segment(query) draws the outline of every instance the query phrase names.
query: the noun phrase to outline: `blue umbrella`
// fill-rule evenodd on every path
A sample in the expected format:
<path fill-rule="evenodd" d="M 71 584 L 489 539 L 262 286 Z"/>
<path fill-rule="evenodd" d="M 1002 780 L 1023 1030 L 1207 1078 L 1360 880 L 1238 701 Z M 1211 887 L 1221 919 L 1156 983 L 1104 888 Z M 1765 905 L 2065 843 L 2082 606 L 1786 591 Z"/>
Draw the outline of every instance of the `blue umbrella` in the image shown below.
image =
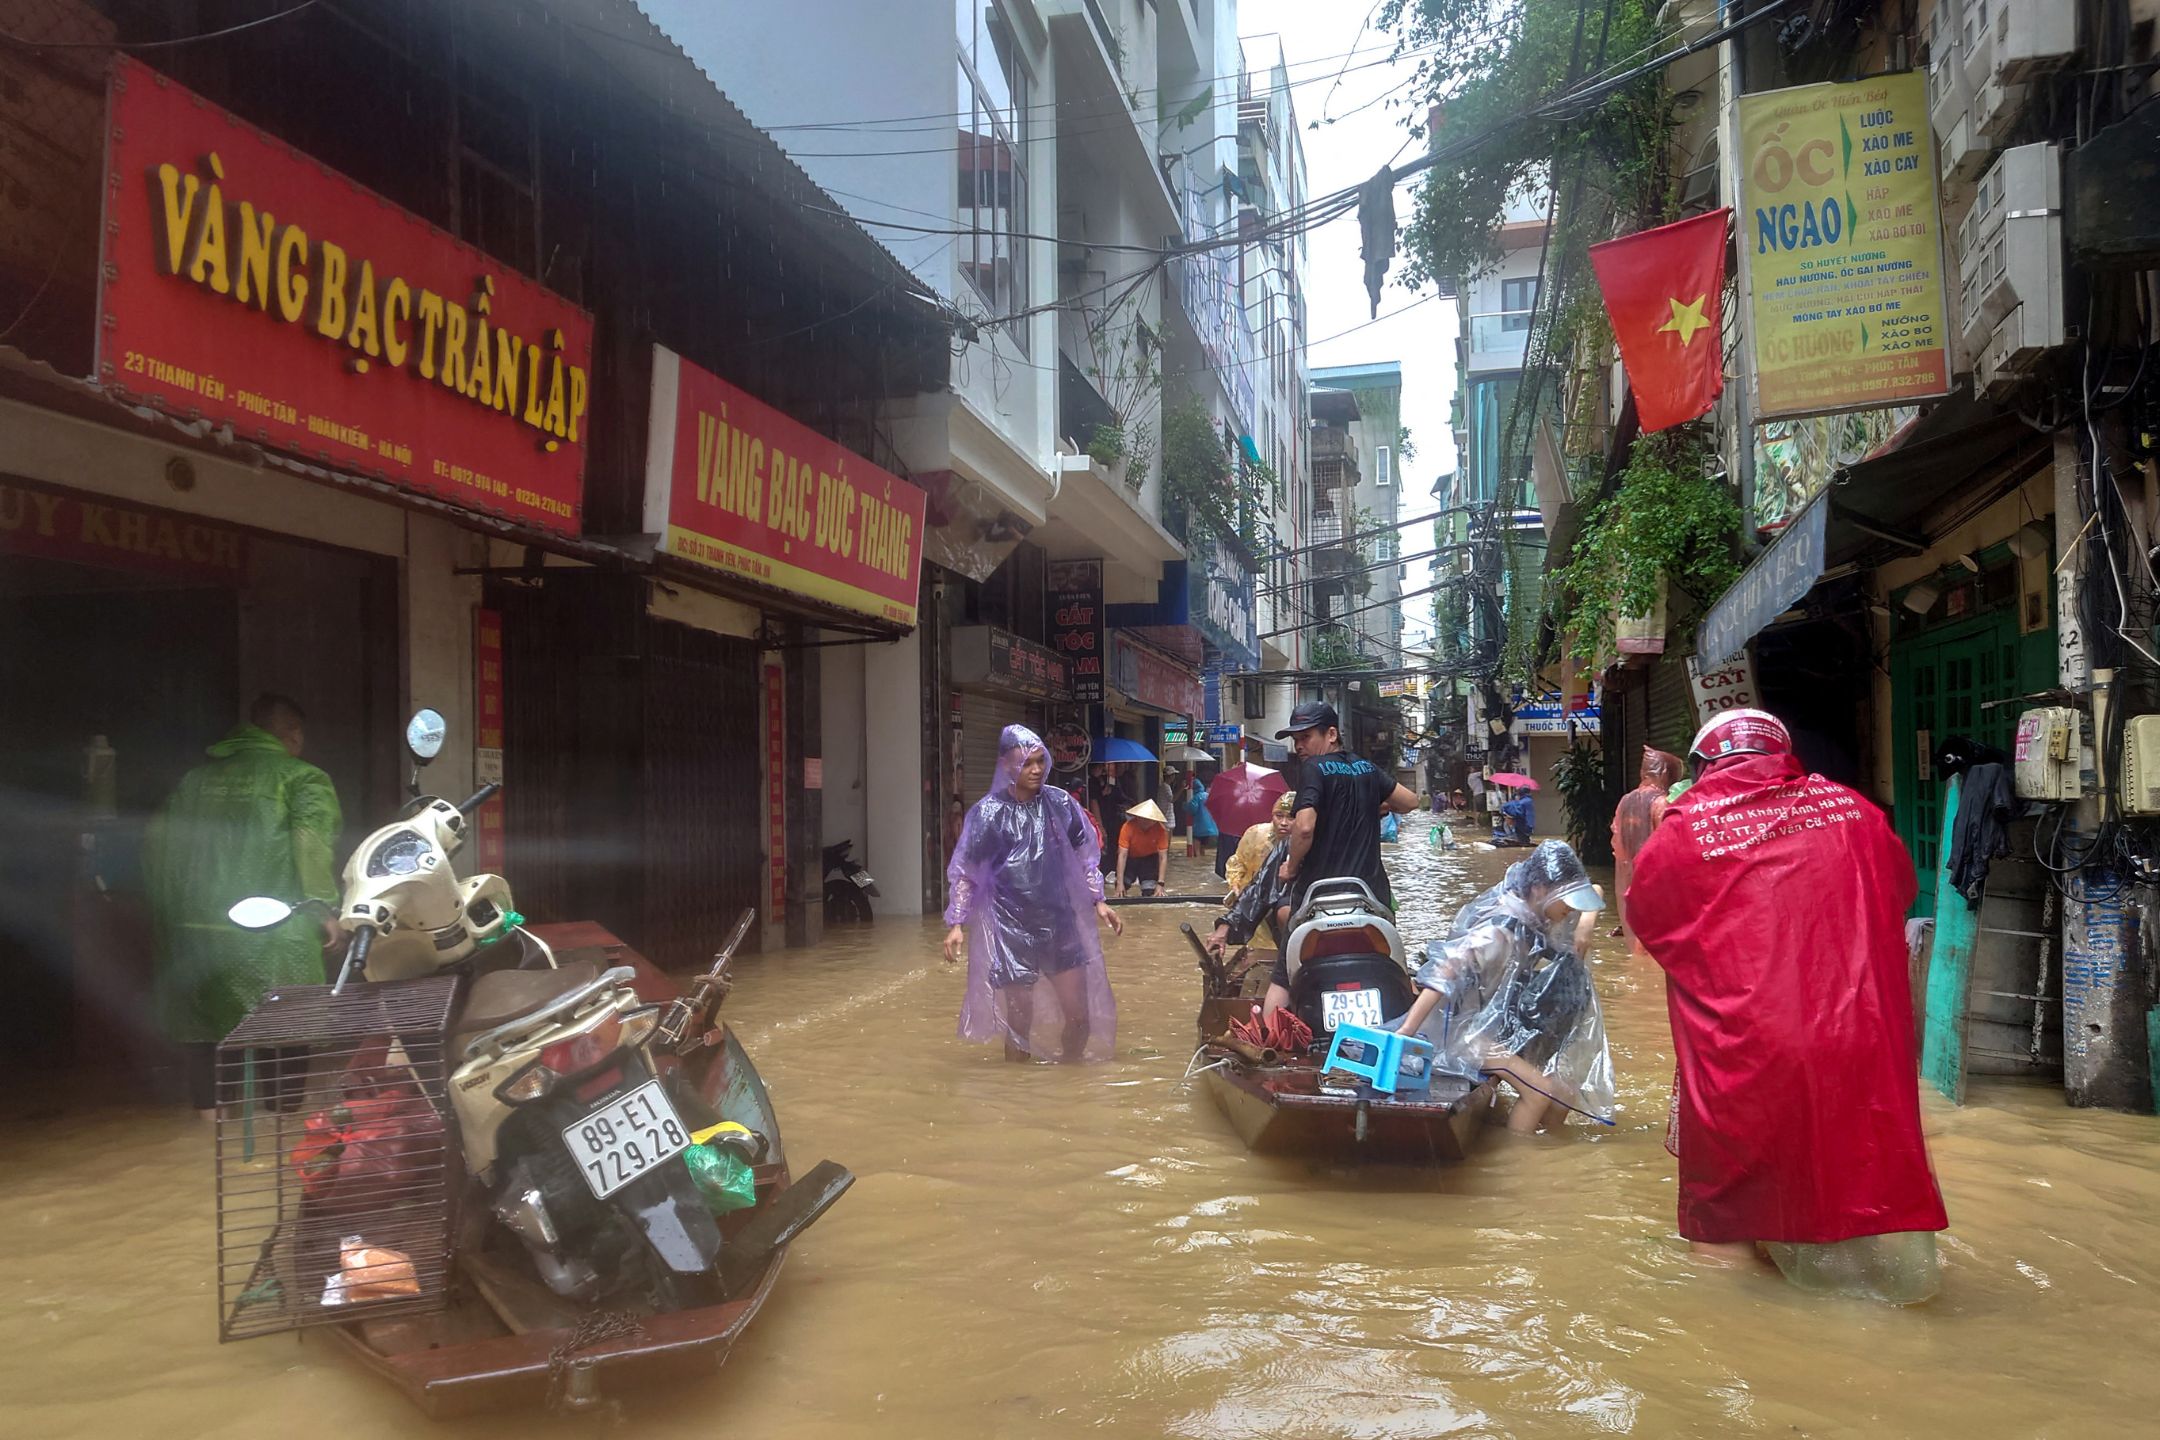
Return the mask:
<path fill-rule="evenodd" d="M 1097 763 L 1159 763 L 1156 756 L 1145 747 L 1137 742 L 1119 737 L 1099 737 L 1093 741 L 1091 760 Z"/>

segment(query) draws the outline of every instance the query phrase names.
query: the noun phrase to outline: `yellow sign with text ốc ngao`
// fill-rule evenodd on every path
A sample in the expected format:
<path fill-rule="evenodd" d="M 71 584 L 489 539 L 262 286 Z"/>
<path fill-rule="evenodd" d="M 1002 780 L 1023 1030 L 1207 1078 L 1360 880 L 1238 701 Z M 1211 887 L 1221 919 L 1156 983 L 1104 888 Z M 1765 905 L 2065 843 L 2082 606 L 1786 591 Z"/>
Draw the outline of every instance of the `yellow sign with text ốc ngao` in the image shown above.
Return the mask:
<path fill-rule="evenodd" d="M 1948 392 L 1948 330 L 1935 160 L 1924 75 L 1906 73 L 1847 83 L 1818 84 L 1740 97 L 1739 116 L 1743 181 L 1739 244 L 1755 384 L 1755 420 L 1902 404 Z"/>

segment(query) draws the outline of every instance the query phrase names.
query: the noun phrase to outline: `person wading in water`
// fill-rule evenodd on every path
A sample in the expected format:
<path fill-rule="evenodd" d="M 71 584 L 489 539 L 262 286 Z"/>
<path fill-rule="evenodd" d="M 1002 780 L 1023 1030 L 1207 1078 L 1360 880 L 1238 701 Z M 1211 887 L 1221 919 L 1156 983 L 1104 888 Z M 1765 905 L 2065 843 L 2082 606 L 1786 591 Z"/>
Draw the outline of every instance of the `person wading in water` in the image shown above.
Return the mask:
<path fill-rule="evenodd" d="M 968 956 L 969 973 L 958 1033 L 968 1040 L 1004 1039 L 1007 1059 L 1050 1058 L 1068 1062 L 1108 1056 L 1114 1043 L 1115 1011 L 1096 931 L 1097 920 L 1121 934 L 1123 922 L 1104 902 L 1099 840 L 1078 802 L 1065 791 L 1045 786 L 1049 757 L 1042 741 L 1025 726 L 1010 725 L 1001 734 L 997 772 L 989 792 L 969 810 L 949 866 L 944 955 L 949 964 Z"/>
<path fill-rule="evenodd" d="M 1702 1250 L 1749 1258 L 1760 1244 L 1795 1283 L 1907 1303 L 1931 1297 L 1938 1282 L 1933 1234 L 1948 1225 L 1920 1123 L 1904 918 L 1918 891 L 1913 863 L 1882 813 L 1858 793 L 1803 769 L 1785 725 L 1765 711 L 1726 711 L 1704 727 L 1690 747 L 1700 778 L 1667 812 L 1638 853 L 1625 906 L 1630 928 L 1665 973 L 1677 1068 L 1668 1145 L 1678 1160 L 1678 1232 Z"/>

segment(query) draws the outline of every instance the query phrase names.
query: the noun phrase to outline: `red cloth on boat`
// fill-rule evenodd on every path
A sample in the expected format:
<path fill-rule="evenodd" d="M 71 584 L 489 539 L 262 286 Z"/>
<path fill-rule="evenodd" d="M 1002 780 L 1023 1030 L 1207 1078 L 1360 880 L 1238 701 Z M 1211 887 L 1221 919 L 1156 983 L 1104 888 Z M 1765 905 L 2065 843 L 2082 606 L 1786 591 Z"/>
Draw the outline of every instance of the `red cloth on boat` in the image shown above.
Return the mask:
<path fill-rule="evenodd" d="M 1831 1243 L 1869 1234 L 1943 1229 L 1948 1224 L 1921 1133 L 1903 920 L 1917 892 L 1913 865 L 1880 811 L 1849 788 L 1807 773 L 1791 755 L 1742 755 L 1716 765 L 1672 807 L 1639 854 L 1627 899 L 1630 924 L 1666 975 L 1679 1078 L 1677 1109 L 1680 1233 L 1690 1240 Z"/>

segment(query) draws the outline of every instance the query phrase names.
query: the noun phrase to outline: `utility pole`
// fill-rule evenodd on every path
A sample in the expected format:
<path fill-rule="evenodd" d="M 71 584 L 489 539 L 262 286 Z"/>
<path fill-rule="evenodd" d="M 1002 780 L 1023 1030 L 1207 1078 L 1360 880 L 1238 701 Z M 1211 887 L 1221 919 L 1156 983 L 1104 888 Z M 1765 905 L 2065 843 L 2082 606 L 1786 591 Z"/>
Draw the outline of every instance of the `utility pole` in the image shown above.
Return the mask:
<path fill-rule="evenodd" d="M 1750 293 L 1746 219 L 1742 205 L 1747 160 L 1742 151 L 1738 106 L 1744 85 L 1744 62 L 1741 49 L 1747 31 L 1736 28 L 1721 45 L 1718 72 L 1720 115 L 1719 147 L 1722 190 L 1727 204 L 1738 218 L 1736 246 L 1739 253 L 1738 305 L 1744 306 Z M 1744 318 L 1740 325 L 1732 399 L 1728 474 L 1734 478 L 1741 515 L 1743 552 L 1753 554 L 1757 549 L 1754 423 L 1754 363 Z M 1741 19 L 1747 0 L 1726 0 L 1720 22 L 1730 28 Z"/>

